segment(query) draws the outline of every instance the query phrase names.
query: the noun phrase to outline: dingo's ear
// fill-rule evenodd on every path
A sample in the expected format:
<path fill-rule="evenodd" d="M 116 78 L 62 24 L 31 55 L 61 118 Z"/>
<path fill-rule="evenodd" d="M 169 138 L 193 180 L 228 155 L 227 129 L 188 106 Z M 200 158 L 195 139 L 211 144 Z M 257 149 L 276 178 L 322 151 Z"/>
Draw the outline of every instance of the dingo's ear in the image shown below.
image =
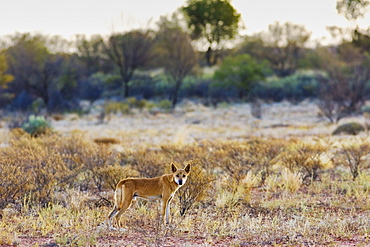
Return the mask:
<path fill-rule="evenodd" d="M 191 167 L 191 165 L 190 164 L 186 164 L 188 165 L 184 168 L 185 172 L 190 173 Z"/>
<path fill-rule="evenodd" d="M 174 174 L 178 169 L 173 162 L 172 164 L 171 162 L 171 170 Z"/>

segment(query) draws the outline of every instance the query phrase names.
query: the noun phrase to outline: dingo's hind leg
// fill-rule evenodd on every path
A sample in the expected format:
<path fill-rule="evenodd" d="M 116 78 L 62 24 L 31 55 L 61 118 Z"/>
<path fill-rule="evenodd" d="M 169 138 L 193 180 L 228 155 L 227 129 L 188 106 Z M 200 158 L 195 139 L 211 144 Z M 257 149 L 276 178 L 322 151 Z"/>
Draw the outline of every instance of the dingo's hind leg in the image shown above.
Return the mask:
<path fill-rule="evenodd" d="M 120 217 L 121 217 L 123 213 L 125 213 L 127 209 L 131 206 L 132 202 L 133 194 L 131 191 L 123 189 L 123 197 L 121 202 L 117 208 L 117 212 L 111 217 L 115 217 L 116 223 L 119 228 L 123 228 L 121 226 Z"/>
<path fill-rule="evenodd" d="M 108 220 L 108 224 L 109 230 L 113 230 L 115 229 L 112 224 L 112 218 L 115 217 L 118 212 L 117 208 L 115 205 L 114 207 L 110 214 L 109 215 Z"/>

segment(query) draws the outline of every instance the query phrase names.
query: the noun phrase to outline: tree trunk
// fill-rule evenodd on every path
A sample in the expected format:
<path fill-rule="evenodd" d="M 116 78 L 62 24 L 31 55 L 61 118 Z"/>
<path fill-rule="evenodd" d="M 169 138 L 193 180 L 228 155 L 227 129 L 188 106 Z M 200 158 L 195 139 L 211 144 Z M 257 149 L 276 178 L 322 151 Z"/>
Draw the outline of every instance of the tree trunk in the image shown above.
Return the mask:
<path fill-rule="evenodd" d="M 205 55 L 207 64 L 210 66 L 213 64 L 211 62 L 212 50 L 210 46 L 207 50 Z"/>
<path fill-rule="evenodd" d="M 124 81 L 124 97 L 127 98 L 129 97 L 129 81 Z"/>
<path fill-rule="evenodd" d="M 172 97 L 172 108 L 176 108 L 175 107 L 178 101 L 178 95 L 180 87 L 182 83 L 182 79 L 181 81 L 180 79 L 176 81 L 174 91 Z"/>

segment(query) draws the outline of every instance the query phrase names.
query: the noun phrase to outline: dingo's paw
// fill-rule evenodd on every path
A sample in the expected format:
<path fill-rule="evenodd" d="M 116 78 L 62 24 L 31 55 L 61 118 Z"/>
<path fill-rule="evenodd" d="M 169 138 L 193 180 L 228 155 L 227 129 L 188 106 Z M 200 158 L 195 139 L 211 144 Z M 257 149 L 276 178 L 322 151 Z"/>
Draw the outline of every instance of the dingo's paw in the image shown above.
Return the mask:
<path fill-rule="evenodd" d="M 113 227 L 109 227 L 108 230 L 111 231 L 117 231 L 117 228 Z"/>

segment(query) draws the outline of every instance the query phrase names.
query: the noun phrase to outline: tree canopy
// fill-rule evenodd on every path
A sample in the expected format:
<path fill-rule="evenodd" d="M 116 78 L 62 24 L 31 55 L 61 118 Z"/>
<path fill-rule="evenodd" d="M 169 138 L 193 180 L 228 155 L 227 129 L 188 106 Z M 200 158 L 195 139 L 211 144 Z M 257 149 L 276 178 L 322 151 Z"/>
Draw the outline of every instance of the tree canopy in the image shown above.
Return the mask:
<path fill-rule="evenodd" d="M 219 69 L 215 72 L 214 77 L 217 80 L 221 80 L 228 84 L 234 85 L 239 91 L 239 97 L 245 96 L 259 80 L 263 80 L 265 77 L 266 67 L 264 63 L 259 63 L 248 54 L 243 54 L 233 57 L 227 57 L 222 64 Z"/>
<path fill-rule="evenodd" d="M 210 66 L 217 62 L 217 56 L 212 58 L 211 53 L 213 49 L 219 49 L 222 41 L 234 38 L 237 33 L 241 16 L 231 4 L 229 0 L 189 0 L 186 6 L 181 9 L 185 14 L 188 26 L 191 30 L 191 37 L 196 40 L 202 38 L 206 39 L 209 46 L 207 54 L 207 61 Z"/>
<path fill-rule="evenodd" d="M 178 94 L 185 77 L 191 74 L 198 61 L 197 60 L 197 54 L 192 45 L 189 36 L 178 25 L 174 24 L 175 20 L 162 19 L 159 25 L 158 39 L 157 42 L 158 54 L 160 54 L 162 65 L 164 66 L 167 77 L 170 82 L 174 84 L 174 87 L 172 95 L 172 105 L 174 108 L 177 103 L 178 99 Z"/>
<path fill-rule="evenodd" d="M 127 97 L 129 96 L 129 83 L 133 75 L 134 71 L 141 67 L 145 66 L 153 57 L 152 50 L 154 44 L 154 40 L 149 31 L 134 30 L 123 34 L 116 34 L 111 36 L 106 47 L 106 51 L 109 57 L 116 66 L 118 67 L 122 82 L 124 86 L 124 96 Z"/>
<path fill-rule="evenodd" d="M 367 8 L 370 4 L 370 0 L 338 0 L 337 2 L 337 6 L 336 6 L 338 13 L 344 16 L 347 20 L 351 21 L 355 21 L 355 20 L 364 16 L 367 10 Z"/>

